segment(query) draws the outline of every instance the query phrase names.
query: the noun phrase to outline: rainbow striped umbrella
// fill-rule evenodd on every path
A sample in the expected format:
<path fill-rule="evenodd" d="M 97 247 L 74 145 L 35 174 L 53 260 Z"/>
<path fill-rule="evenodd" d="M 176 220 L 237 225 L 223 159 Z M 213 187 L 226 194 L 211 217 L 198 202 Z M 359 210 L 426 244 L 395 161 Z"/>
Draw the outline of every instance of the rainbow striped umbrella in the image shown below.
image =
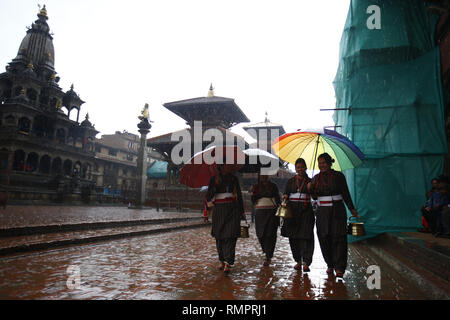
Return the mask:
<path fill-rule="evenodd" d="M 290 163 L 295 164 L 296 158 L 302 158 L 306 161 L 308 169 L 313 170 L 318 170 L 317 156 L 325 152 L 329 154 L 335 161 L 332 168 L 339 171 L 353 168 L 361 164 L 364 158 L 364 154 L 361 151 L 352 141 L 335 131 L 326 129 L 312 130 L 299 131 L 291 133 L 287 133 L 277 138 L 272 146 L 274 151 L 281 159 Z"/>

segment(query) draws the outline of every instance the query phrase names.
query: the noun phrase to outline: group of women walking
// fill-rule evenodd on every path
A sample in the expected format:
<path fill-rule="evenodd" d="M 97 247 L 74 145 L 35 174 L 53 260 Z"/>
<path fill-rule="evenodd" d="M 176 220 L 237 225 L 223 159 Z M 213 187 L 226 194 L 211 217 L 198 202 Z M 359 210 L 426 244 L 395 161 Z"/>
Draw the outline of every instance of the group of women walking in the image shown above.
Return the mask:
<path fill-rule="evenodd" d="M 337 277 L 343 277 L 347 264 L 347 217 L 344 201 L 353 216 L 358 216 L 349 193 L 345 177 L 341 172 L 336 171 L 331 168 L 334 161 L 329 154 L 323 153 L 318 158 L 318 164 L 320 172 L 311 179 L 306 174 L 307 167 L 304 159 L 300 158 L 295 162 L 296 176 L 288 180 L 284 192 L 281 198 L 277 186 L 269 180 L 267 176 L 259 175 L 257 184 L 253 186 L 251 199 L 254 205 L 255 213 L 255 226 L 256 234 L 265 257 L 264 266 L 270 265 L 275 250 L 278 228 L 281 223 L 281 235 L 288 238 L 293 258 L 296 262 L 295 269 L 308 272 L 312 261 L 314 249 L 314 224 L 316 223 L 317 234 L 323 257 L 327 265 L 327 273 L 331 274 L 335 272 Z M 243 202 L 238 179 L 231 173 L 226 171 L 226 166 L 222 166 L 219 170 L 220 174 L 211 178 L 206 197 L 208 206 L 212 211 L 212 235 L 216 240 L 216 246 L 220 262 L 219 269 L 225 272 L 229 272 L 234 263 L 235 257 L 236 240 L 240 235 L 240 220 L 245 218 Z M 292 217 L 280 219 L 276 214 L 277 209 L 282 202 L 287 202 L 291 209 Z M 314 214 L 311 198 L 317 201 L 318 208 Z"/>

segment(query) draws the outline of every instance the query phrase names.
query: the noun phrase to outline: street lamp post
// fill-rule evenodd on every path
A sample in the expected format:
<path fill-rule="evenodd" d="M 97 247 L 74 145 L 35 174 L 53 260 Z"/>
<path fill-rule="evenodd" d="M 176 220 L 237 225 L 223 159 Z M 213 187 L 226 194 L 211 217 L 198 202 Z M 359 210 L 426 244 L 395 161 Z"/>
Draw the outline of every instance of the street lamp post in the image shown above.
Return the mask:
<path fill-rule="evenodd" d="M 152 126 L 149 122 L 148 104 L 146 103 L 144 108 L 141 113 L 141 116 L 137 117 L 141 120 L 137 126 L 139 129 L 139 133 L 141 134 L 140 139 L 137 162 L 137 188 L 135 208 L 143 208 L 145 203 L 146 195 L 146 164 L 147 160 L 146 145 L 146 137 L 150 130 Z"/>

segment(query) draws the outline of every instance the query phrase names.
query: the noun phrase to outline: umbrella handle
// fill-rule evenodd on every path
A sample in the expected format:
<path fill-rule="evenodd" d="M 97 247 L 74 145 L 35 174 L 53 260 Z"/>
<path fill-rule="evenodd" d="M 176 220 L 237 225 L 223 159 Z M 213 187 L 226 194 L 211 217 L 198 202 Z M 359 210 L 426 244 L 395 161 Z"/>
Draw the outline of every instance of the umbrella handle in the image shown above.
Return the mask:
<path fill-rule="evenodd" d="M 316 156 L 317 156 L 319 141 L 320 135 L 319 133 L 317 139 L 316 143 L 315 152 L 313 160 L 312 173 L 312 177 L 314 177 L 314 166 L 315 168 Z"/>

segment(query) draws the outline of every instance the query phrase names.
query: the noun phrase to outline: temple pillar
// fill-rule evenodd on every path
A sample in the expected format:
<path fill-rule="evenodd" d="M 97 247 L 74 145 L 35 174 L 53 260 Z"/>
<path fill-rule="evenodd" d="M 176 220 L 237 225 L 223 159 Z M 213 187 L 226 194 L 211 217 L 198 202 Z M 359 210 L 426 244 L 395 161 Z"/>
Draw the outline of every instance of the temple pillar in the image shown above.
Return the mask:
<path fill-rule="evenodd" d="M 151 125 L 148 120 L 148 110 L 146 116 L 143 110 L 143 116 L 139 117 L 142 121 L 137 125 L 139 130 L 140 135 L 141 133 L 138 153 L 137 166 L 136 175 L 137 173 L 136 199 L 135 208 L 143 208 L 145 203 L 146 195 L 146 168 L 147 158 L 146 137 L 150 130 Z M 147 103 L 144 110 L 148 109 Z"/>

